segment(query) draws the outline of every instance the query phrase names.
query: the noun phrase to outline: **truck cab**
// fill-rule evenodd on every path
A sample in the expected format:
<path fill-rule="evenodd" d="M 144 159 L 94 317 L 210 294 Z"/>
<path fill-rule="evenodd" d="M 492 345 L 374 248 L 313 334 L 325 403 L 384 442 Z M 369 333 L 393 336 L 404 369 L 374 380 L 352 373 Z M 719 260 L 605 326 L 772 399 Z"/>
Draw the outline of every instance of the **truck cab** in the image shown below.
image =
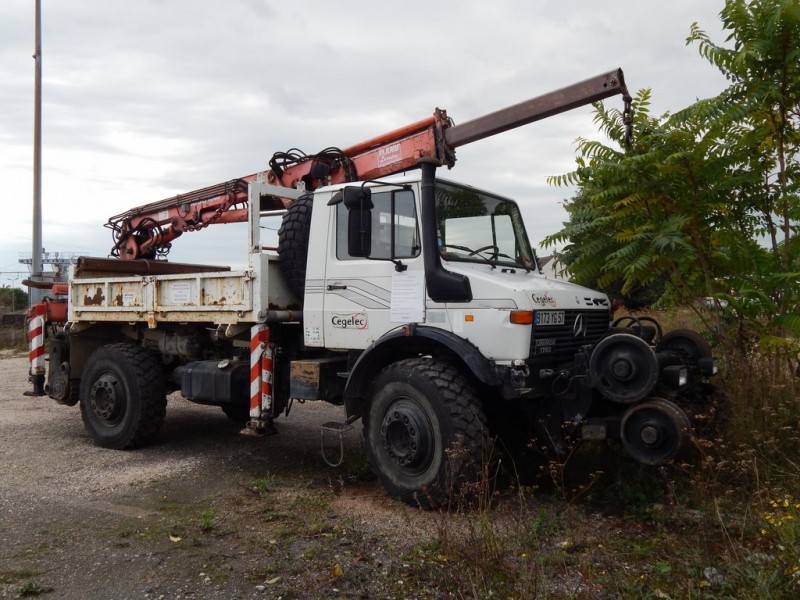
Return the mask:
<path fill-rule="evenodd" d="M 435 167 L 423 164 L 418 176 L 320 188 L 314 192 L 305 276 L 303 331 L 305 345 L 347 354 L 344 399 L 349 419 L 363 418 L 367 457 L 387 490 L 411 503 L 436 504 L 447 468 L 440 449 L 461 438 L 472 466 L 482 464 L 494 436 L 512 456 L 517 474 L 534 471 L 540 462 L 525 450 L 546 447 L 557 454 L 566 447 L 565 435 L 597 440 L 617 438 L 638 461 L 659 465 L 687 451 L 691 429 L 690 417 L 674 401 L 706 396 L 711 389 L 700 383 L 715 372 L 709 348 L 696 333 L 680 329 L 664 336 L 655 320 L 631 318 L 626 327 L 612 327 L 613 308 L 605 294 L 560 280 L 546 278 L 540 273 L 516 202 L 477 188 L 435 177 Z"/>
<path fill-rule="evenodd" d="M 546 389 L 538 382 L 540 372 L 570 361 L 579 344 L 594 344 L 606 334 L 610 321 L 610 303 L 606 295 L 562 280 L 546 279 L 540 272 L 516 201 L 472 187 L 437 177 L 434 184 L 435 236 L 424 237 L 421 178 L 417 175 L 357 186 L 341 185 L 317 189 L 314 194 L 303 306 L 304 341 L 307 346 L 347 351 L 362 350 L 380 343 L 384 337 L 413 324 L 417 335 L 424 329 L 434 330 L 457 354 L 478 354 L 486 364 L 485 372 L 491 372 L 502 381 L 523 383 L 507 393 L 544 394 Z M 429 294 L 427 280 L 438 282 L 438 296 Z M 344 199 L 349 192 L 355 199 L 349 208 Z"/>

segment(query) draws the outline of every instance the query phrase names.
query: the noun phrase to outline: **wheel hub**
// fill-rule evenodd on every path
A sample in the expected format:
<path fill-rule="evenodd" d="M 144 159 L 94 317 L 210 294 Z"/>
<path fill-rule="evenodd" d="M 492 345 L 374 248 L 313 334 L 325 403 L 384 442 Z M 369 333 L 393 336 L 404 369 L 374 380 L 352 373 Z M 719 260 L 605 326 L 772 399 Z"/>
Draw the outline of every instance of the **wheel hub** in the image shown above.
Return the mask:
<path fill-rule="evenodd" d="M 408 468 L 418 468 L 425 465 L 430 459 L 432 452 L 431 443 L 432 437 L 429 425 L 425 416 L 417 405 L 407 401 L 396 403 L 385 415 L 381 424 L 381 435 L 383 446 L 391 458 L 398 462 L 402 466 Z"/>
<path fill-rule="evenodd" d="M 658 428 L 653 424 L 647 424 L 641 428 L 639 435 L 642 442 L 646 445 L 651 447 L 657 445 L 661 437 Z"/>
<path fill-rule="evenodd" d="M 622 357 L 613 363 L 612 371 L 616 379 L 620 381 L 627 381 L 632 378 L 635 370 L 632 361 L 626 357 Z"/>
<path fill-rule="evenodd" d="M 98 378 L 92 386 L 90 394 L 90 399 L 92 411 L 99 417 L 108 422 L 113 422 L 119 418 L 123 411 L 124 405 L 124 398 L 121 393 L 120 384 L 116 377 L 110 374 L 104 374 Z"/>

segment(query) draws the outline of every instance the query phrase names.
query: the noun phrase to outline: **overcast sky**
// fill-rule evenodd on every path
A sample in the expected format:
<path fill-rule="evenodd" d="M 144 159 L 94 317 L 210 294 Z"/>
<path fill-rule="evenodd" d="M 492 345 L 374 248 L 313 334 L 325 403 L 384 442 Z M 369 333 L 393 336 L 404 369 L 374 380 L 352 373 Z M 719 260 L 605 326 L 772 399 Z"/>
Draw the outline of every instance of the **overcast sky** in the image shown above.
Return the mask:
<path fill-rule="evenodd" d="M 43 245 L 47 251 L 107 256 L 111 245 L 110 232 L 102 226 L 108 217 L 138 205 L 266 169 L 271 153 L 295 147 L 310 153 L 331 146 L 345 147 L 431 115 L 437 105 L 458 123 L 621 66 L 631 93 L 645 87 L 653 90 L 652 114 L 676 111 L 724 89 L 725 79 L 684 40 L 695 20 L 718 42 L 725 40 L 718 16 L 724 0 L 497 0 L 381 1 L 167 0 L 43 0 Z M 576 137 L 599 138 L 588 106 L 459 148 L 457 166 L 445 176 L 515 198 L 522 206 L 533 245 L 560 228 L 565 216 L 561 203 L 569 192 L 547 186 L 545 178 L 574 169 Z M 20 284 L 18 253 L 31 253 L 34 59 L 34 0 L 1 0 L 0 5 L 0 181 L 4 210 L 0 223 L 0 285 Z M 244 248 L 214 247 L 202 231 L 176 240 L 170 259 L 191 262 L 241 261 Z M 621 100 L 614 96 L 605 103 L 622 108 Z"/>

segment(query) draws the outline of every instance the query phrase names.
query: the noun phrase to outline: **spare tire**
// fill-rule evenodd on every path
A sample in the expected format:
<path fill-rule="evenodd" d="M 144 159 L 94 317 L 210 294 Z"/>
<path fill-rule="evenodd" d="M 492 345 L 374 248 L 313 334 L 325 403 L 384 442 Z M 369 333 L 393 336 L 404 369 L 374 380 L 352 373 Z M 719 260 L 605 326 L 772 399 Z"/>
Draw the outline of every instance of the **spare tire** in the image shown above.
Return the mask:
<path fill-rule="evenodd" d="M 278 234 L 278 247 L 280 268 L 288 288 L 301 300 L 304 293 L 313 200 L 313 195 L 309 194 L 302 196 L 290 204 L 283 218 Z"/>

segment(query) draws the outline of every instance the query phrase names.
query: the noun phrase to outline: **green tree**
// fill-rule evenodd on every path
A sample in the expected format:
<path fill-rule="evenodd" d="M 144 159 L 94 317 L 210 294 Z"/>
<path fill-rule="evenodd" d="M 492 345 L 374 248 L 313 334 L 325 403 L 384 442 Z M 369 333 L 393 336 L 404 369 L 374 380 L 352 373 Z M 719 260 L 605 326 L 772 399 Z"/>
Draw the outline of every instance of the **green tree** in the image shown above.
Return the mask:
<path fill-rule="evenodd" d="M 562 259 L 579 282 L 595 281 L 602 287 L 620 286 L 622 293 L 664 282 L 663 303 L 696 306 L 698 299 L 711 296 L 729 302 L 739 335 L 757 335 L 765 346 L 786 345 L 788 336 L 800 334 L 800 245 L 796 239 L 800 205 L 798 198 L 798 143 L 800 84 L 800 5 L 797 0 L 730 0 L 720 14 L 731 48 L 717 45 L 694 23 L 687 43 L 699 42 L 700 54 L 722 71 L 732 83 L 720 96 L 700 101 L 676 113 L 653 118 L 649 113 L 650 92 L 641 90 L 634 100 L 634 145 L 625 147 L 621 112 L 596 105 L 596 121 L 610 144 L 579 139 L 576 171 L 550 179 L 553 185 L 577 186 L 579 192 L 565 204 L 570 217 L 563 230 L 546 238 L 547 245 L 566 244 Z"/>
<path fill-rule="evenodd" d="M 720 15 L 724 28 L 730 32 L 726 41 L 731 43 L 730 47 L 715 44 L 696 23 L 692 27 L 687 43 L 698 43 L 700 54 L 720 70 L 732 83 L 716 100 L 717 120 L 712 133 L 735 150 L 739 157 L 738 169 L 743 179 L 748 179 L 736 200 L 746 206 L 754 221 L 755 233 L 760 240 L 766 240 L 771 256 L 760 262 L 755 285 L 743 289 L 746 302 L 739 302 L 741 311 L 748 313 L 754 323 L 767 322 L 761 329 L 762 341 L 768 344 L 784 345 L 786 335 L 800 333 L 798 306 L 800 299 L 800 249 L 796 238 L 800 221 L 800 165 L 798 153 L 800 149 L 800 2 L 796 0 L 728 0 Z"/>
<path fill-rule="evenodd" d="M 583 139 L 578 142 L 578 169 L 566 175 L 550 178 L 552 185 L 578 185 L 579 192 L 565 205 L 570 217 L 563 230 L 546 238 L 546 244 L 566 244 L 562 256 L 576 280 L 586 284 L 593 280 L 604 289 L 619 284 L 623 295 L 639 287 L 663 287 L 667 299 L 674 303 L 690 303 L 700 296 L 723 291 L 724 287 L 714 277 L 725 260 L 726 232 L 717 227 L 727 209 L 720 195 L 720 185 L 731 185 L 720 175 L 725 172 L 728 159 L 698 141 L 704 134 L 706 105 L 700 104 L 675 116 L 652 117 L 649 112 L 650 92 L 644 89 L 633 98 L 635 145 L 626 149 L 624 143 L 624 128 L 620 111 L 597 105 L 595 119 L 601 130 L 616 146 Z"/>
<path fill-rule="evenodd" d="M 19 310 L 27 308 L 28 304 L 28 294 L 19 288 L 3 287 L 0 290 L 0 306 L 4 307 L 7 310 Z"/>

